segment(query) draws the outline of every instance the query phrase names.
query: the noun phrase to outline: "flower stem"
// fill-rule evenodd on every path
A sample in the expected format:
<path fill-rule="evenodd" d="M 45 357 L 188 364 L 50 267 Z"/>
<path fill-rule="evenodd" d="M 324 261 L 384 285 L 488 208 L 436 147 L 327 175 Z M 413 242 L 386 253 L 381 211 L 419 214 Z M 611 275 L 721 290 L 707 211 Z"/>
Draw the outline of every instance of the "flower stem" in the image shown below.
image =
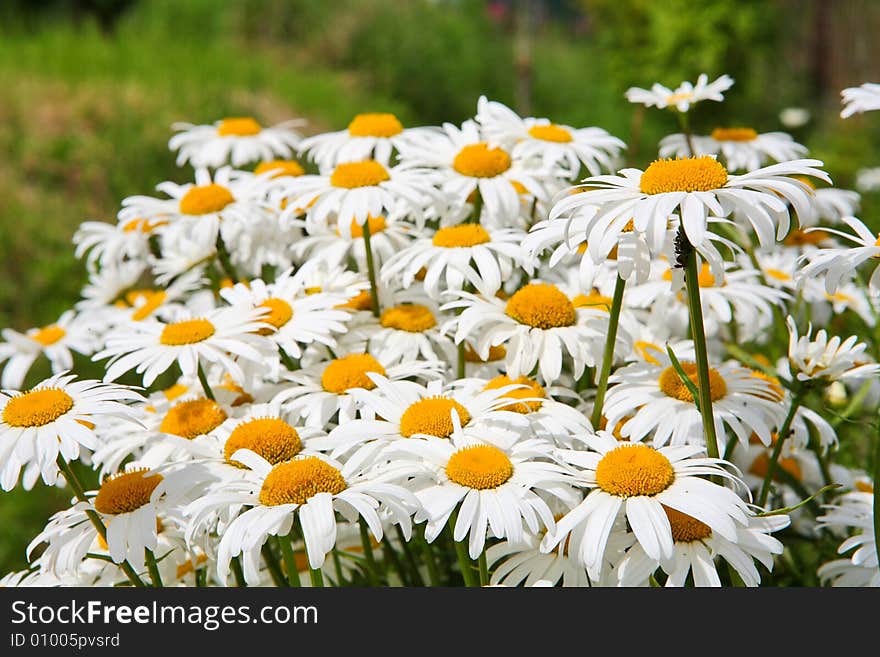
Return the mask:
<path fill-rule="evenodd" d="M 291 543 L 293 539 L 292 532 L 286 536 L 277 536 L 277 540 L 284 564 L 287 576 L 287 585 L 291 587 L 300 587 L 299 573 Z"/>
<path fill-rule="evenodd" d="M 197 366 L 197 371 L 198 377 L 206 397 L 212 401 L 216 401 L 216 398 L 209 384 L 201 362 L 199 362 Z"/>
<path fill-rule="evenodd" d="M 261 552 L 275 586 L 280 588 L 289 586 L 285 578 L 277 558 L 272 550 L 268 541 L 261 547 Z"/>
<path fill-rule="evenodd" d="M 481 553 L 478 560 L 479 575 L 480 581 L 480 586 L 487 586 L 489 583 L 488 567 L 485 548 Z"/>
<path fill-rule="evenodd" d="M 145 548 L 145 558 L 149 574 L 153 587 L 162 588 L 163 584 L 154 553 L 149 548 Z"/>
<path fill-rule="evenodd" d="M 696 157 L 696 151 L 693 144 L 693 139 L 689 124 L 688 116 L 686 112 L 682 112 L 676 112 L 681 130 L 685 137 L 691 157 Z"/>
<path fill-rule="evenodd" d="M 378 289 L 376 279 L 375 267 L 373 253 L 371 247 L 371 236 L 369 223 L 368 221 L 363 224 L 363 235 L 366 263 L 367 263 L 368 277 L 371 288 L 371 306 L 372 312 L 375 317 L 380 317 L 380 310 Z"/>
<path fill-rule="evenodd" d="M 408 568 L 410 570 L 413 585 L 418 586 L 424 586 L 424 581 L 418 567 L 418 563 L 410 547 L 410 543 L 406 539 L 400 525 L 395 525 L 396 535 L 401 545 L 401 550 Z"/>
<path fill-rule="evenodd" d="M 89 505 L 85 512 L 90 521 L 102 539 L 106 542 L 106 528 L 98 513 L 92 508 L 90 503 L 86 496 L 83 488 L 70 465 L 60 453 L 56 460 L 58 467 L 63 473 L 68 484 L 73 490 L 78 500 Z M 123 560 L 119 565 L 128 578 L 132 585 L 139 588 L 146 588 L 146 584 L 140 578 L 134 569 L 127 560 Z"/>
<path fill-rule="evenodd" d="M 221 235 L 219 231 L 218 232 L 216 247 L 217 255 L 223 270 L 226 275 L 231 281 L 235 285 L 238 281 L 237 273 L 233 265 L 228 251 Z"/>
<path fill-rule="evenodd" d="M 614 356 L 614 350 L 618 328 L 623 296 L 626 280 L 618 276 L 616 281 L 609 318 L 609 322 L 601 370 L 596 393 L 591 420 L 594 429 L 599 429 L 602 415 L 604 400 Z"/>
<path fill-rule="evenodd" d="M 463 577 L 465 587 L 475 587 L 479 585 L 478 580 L 475 578 L 473 565 L 469 557 L 466 545 L 464 541 L 455 541 L 454 536 L 454 529 L 457 519 L 457 511 L 453 511 L 449 520 L 448 529 L 454 545 L 459 566 Z"/>
<path fill-rule="evenodd" d="M 367 562 L 368 580 L 372 586 L 379 586 L 379 581 L 376 561 L 367 526 L 363 518 L 359 518 L 360 535 L 363 551 Z"/>
<path fill-rule="evenodd" d="M 789 411 L 777 435 L 777 439 L 767 467 L 767 472 L 763 481 L 758 501 L 758 506 L 765 507 L 769 493 L 772 480 L 776 472 L 777 464 L 781 454 L 784 443 L 787 438 L 794 418 L 797 410 L 801 404 L 804 392 L 799 390 L 793 397 Z"/>
<path fill-rule="evenodd" d="M 430 585 L 434 587 L 439 586 L 439 577 L 438 570 L 433 547 L 424 537 L 424 533 L 419 537 L 419 541 L 423 555 L 423 559 L 426 565 L 428 572 L 428 577 Z"/>
<path fill-rule="evenodd" d="M 707 345 L 704 326 L 698 277 L 696 249 L 691 248 L 687 254 L 685 281 L 686 285 L 691 328 L 694 345 L 698 378 L 697 382 L 699 395 L 699 409 L 701 414 L 708 456 L 712 458 L 719 458 L 719 452 L 713 414 L 709 376 L 709 369 Z"/>
<path fill-rule="evenodd" d="M 232 558 L 231 562 L 231 566 L 235 579 L 237 587 L 247 587 L 242 568 L 240 558 L 236 556 Z"/>

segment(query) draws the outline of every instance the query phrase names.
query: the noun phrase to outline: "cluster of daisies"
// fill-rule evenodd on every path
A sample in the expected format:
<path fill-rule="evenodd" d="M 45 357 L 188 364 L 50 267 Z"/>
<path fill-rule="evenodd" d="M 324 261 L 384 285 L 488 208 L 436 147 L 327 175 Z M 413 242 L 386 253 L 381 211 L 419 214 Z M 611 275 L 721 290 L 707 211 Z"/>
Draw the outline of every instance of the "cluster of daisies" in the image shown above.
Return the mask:
<path fill-rule="evenodd" d="M 500 585 L 508 586 L 755 586 L 803 568 L 788 548 L 799 543 L 833 546 L 811 576 L 834 585 L 880 585 L 871 460 L 843 465 L 837 454 L 859 452 L 837 438 L 842 423 L 855 424 L 879 402 L 880 239 L 857 218 L 859 194 L 833 187 L 821 164 L 786 133 L 718 125 L 706 136 L 689 132 L 686 117 L 700 101 L 721 102 L 734 80 L 703 77 L 675 88 L 629 89 L 629 101 L 674 112 L 683 130 L 660 141 L 658 157 L 645 168 L 624 168 L 626 144 L 598 127 L 578 128 L 519 115 L 501 103 L 480 98 L 475 116 L 461 125 L 407 128 L 392 113 L 359 114 L 341 131 L 304 137 L 296 120 L 268 128 L 249 117 L 229 117 L 211 125 L 176 124 L 169 146 L 193 173 L 189 184 L 160 183 L 157 195 L 125 198 L 116 223 L 84 222 L 73 240 L 90 276 L 78 303 L 51 325 L 22 332 L 5 329 L 0 349 L 0 483 L 4 490 L 54 484 L 71 491 L 71 506 L 55 514 L 27 548 L 30 568 L 3 577 L 3 585 L 144 586 Z M 847 111 L 880 108 L 876 85 L 849 97 Z M 102 381 L 77 377 L 73 358 L 102 371 Z M 866 338 L 828 333 L 842 316 Z M 37 383 L 31 370 L 40 358 L 50 363 L 53 375 Z"/>

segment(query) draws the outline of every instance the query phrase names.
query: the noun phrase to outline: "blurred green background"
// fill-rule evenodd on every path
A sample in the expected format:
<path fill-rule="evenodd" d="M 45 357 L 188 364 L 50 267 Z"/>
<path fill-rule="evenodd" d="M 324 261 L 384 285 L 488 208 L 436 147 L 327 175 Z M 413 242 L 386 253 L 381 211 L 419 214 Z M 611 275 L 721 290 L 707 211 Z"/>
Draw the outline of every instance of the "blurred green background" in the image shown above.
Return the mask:
<path fill-rule="evenodd" d="M 49 323 L 76 300 L 86 275 L 72 254 L 71 238 L 80 221 L 113 218 L 124 196 L 149 192 L 163 179 L 186 180 L 191 172 L 177 169 L 166 147 L 172 121 L 210 122 L 227 115 L 251 115 L 268 124 L 301 115 L 310 121 L 308 132 L 342 128 L 359 111 L 392 111 L 408 125 L 460 121 L 472 115 L 481 92 L 530 114 L 577 126 L 598 125 L 629 142 L 631 163 L 643 166 L 654 157 L 658 138 L 677 129 L 671 112 L 645 112 L 628 104 L 622 94 L 631 85 L 649 87 L 655 80 L 672 87 L 705 71 L 712 79 L 725 72 L 737 80 L 725 103 L 699 104 L 693 118 L 696 131 L 710 131 L 716 124 L 751 126 L 762 132 L 783 129 L 778 113 L 787 106 L 808 109 L 810 122 L 790 132 L 824 162 L 839 186 L 852 187 L 857 168 L 880 165 L 880 122 L 867 117 L 839 120 L 839 89 L 878 79 L 880 4 L 873 0 L 507 0 L 45 0 L 4 0 L 0 5 L 0 326 L 20 329 Z M 67 495 L 39 487 L 36 492 L 0 495 L 0 574 L 25 565 L 23 548 Z M 863 217 L 876 226 L 877 198 L 867 197 Z"/>

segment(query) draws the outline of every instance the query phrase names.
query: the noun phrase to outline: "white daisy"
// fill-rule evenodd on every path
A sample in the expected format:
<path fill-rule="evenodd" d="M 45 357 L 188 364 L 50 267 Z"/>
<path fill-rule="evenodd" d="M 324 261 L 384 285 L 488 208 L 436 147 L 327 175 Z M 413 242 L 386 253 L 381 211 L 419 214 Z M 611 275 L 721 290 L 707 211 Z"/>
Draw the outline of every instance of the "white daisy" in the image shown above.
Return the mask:
<path fill-rule="evenodd" d="M 827 512 L 816 519 L 823 527 L 853 532 L 838 548 L 838 553 L 842 554 L 856 548 L 849 559 L 830 561 L 819 568 L 820 579 L 831 581 L 833 586 L 880 586 L 880 574 L 874 529 L 874 486 L 868 483 L 860 486 L 858 490 L 843 494 L 835 505 L 826 505 Z"/>
<path fill-rule="evenodd" d="M 350 349 L 355 345 L 359 345 L 385 362 L 403 362 L 421 360 L 438 360 L 450 363 L 454 361 L 455 353 L 453 342 L 440 325 L 444 318 L 436 302 L 421 291 L 421 286 L 414 285 L 404 292 L 395 292 L 388 288 L 381 289 L 382 310 L 377 327 L 373 318 L 357 329 L 352 330 L 345 338 L 345 344 Z"/>
<path fill-rule="evenodd" d="M 622 510 L 636 538 L 647 555 L 654 559 L 670 559 L 675 552 L 671 525 L 663 507 L 669 507 L 703 522 L 719 535 L 732 542 L 737 541 L 737 525 L 746 526 L 748 514 L 746 504 L 731 489 L 711 482 L 707 477 L 712 475 L 729 479 L 735 484 L 742 483 L 725 469 L 723 460 L 697 456 L 703 448 L 695 446 L 662 447 L 658 450 L 643 444 L 622 443 L 605 431 L 584 438 L 594 452 L 565 452 L 570 462 L 584 468 L 579 479 L 585 487 L 592 489 L 581 503 L 560 520 L 555 531 L 549 532 L 542 542 L 542 550 L 547 551 L 569 539 L 569 553 L 586 565 L 591 578 L 598 574 L 613 526 Z"/>
<path fill-rule="evenodd" d="M 373 159 L 384 165 L 389 165 L 393 151 L 398 150 L 414 134 L 432 128 L 413 128 L 405 129 L 401 121 L 392 113 L 369 112 L 356 115 L 345 130 L 315 135 L 305 138 L 299 145 L 299 151 L 318 164 L 321 170 L 331 169 L 341 162 L 352 162 Z"/>
<path fill-rule="evenodd" d="M 16 486 L 22 466 L 26 469 L 24 482 L 25 488 L 31 488 L 39 474 L 47 485 L 54 484 L 59 473 L 57 462 L 59 456 L 70 462 L 80 458 L 83 449 L 93 450 L 99 445 L 93 428 L 108 417 L 136 422 L 135 412 L 123 402 L 142 400 L 140 395 L 125 387 L 106 384 L 91 380 L 76 381 L 75 376 L 62 373 L 48 378 L 27 392 L 0 391 L 0 466 L 2 473 L 0 480 L 3 490 L 10 490 Z"/>
<path fill-rule="evenodd" d="M 533 282 L 515 292 L 506 302 L 495 297 L 485 298 L 461 291 L 457 292 L 460 300 L 445 304 L 444 309 L 462 308 L 461 314 L 449 321 L 447 328 L 455 327 L 454 342 L 469 341 L 480 356 L 486 359 L 490 346 L 504 345 L 506 350 L 505 364 L 511 377 L 530 376 L 536 367 L 546 383 L 551 384 L 559 378 L 564 360 L 571 359 L 573 376 L 578 379 L 587 365 L 593 366 L 601 357 L 607 330 L 608 315 L 599 309 L 575 306 L 571 298 L 555 285 Z M 616 348 L 628 353 L 627 337 L 624 331 L 618 331 Z"/>
<path fill-rule="evenodd" d="M 611 426 L 628 417 L 620 430 L 621 435 L 634 441 L 644 440 L 653 434 L 653 446 L 690 444 L 705 445 L 701 417 L 690 390 L 681 379 L 665 352 L 653 352 L 658 365 L 648 362 L 634 363 L 616 371 L 609 380 L 613 385 L 609 388 L 603 411 Z M 709 382 L 716 434 L 723 437 L 725 425 L 730 428 L 741 442 L 746 444 L 753 432 L 766 444 L 770 444 L 772 427 L 776 426 L 781 410 L 782 395 L 779 388 L 750 370 L 731 363 L 724 363 L 709 369 Z M 678 358 L 682 368 L 695 385 L 697 380 L 697 368 L 690 354 L 678 353 Z"/>
<path fill-rule="evenodd" d="M 549 494 L 571 504 L 575 498 L 569 484 L 572 476 L 563 467 L 550 461 L 552 454 L 549 447 L 541 441 L 521 440 L 512 445 L 492 442 L 492 431 L 486 428 L 483 442 L 454 431 L 448 439 L 426 436 L 420 440 L 400 440 L 385 453 L 400 468 L 411 465 L 413 475 L 425 479 L 415 491 L 422 507 L 415 516 L 416 523 L 426 520 L 425 539 L 432 543 L 448 523 L 452 514 L 457 513 L 452 536 L 459 543 L 467 536 L 469 556 L 476 560 L 484 550 L 487 534 L 516 543 L 522 542 L 527 528 L 533 534 L 555 526 L 552 512 L 538 492 Z"/>
<path fill-rule="evenodd" d="M 597 175 L 603 170 L 610 170 L 626 145 L 603 129 L 595 127 L 576 129 L 570 126 L 553 123 L 544 118 L 522 118 L 507 106 L 497 101 L 490 101 L 482 95 L 478 101 L 477 121 L 490 142 L 498 143 L 510 149 L 512 157 L 525 160 L 540 159 L 544 169 L 552 171 L 560 166 L 566 173 L 566 178 L 573 179 L 578 176 L 583 165 L 591 175 Z"/>
<path fill-rule="evenodd" d="M 858 336 L 850 336 L 845 341 L 836 336 L 830 338 L 824 328 L 811 339 L 812 325 L 809 326 L 805 335 L 799 336 L 795 320 L 790 315 L 785 319 L 789 330 L 789 341 L 788 358 L 791 370 L 799 381 L 821 381 L 827 384 L 834 381 L 852 379 L 863 379 L 877 374 L 880 370 L 880 365 L 870 362 L 871 358 L 866 354 L 867 344 L 863 342 L 858 342 Z"/>
<path fill-rule="evenodd" d="M 673 106 L 680 112 L 687 112 L 692 104 L 705 100 L 720 102 L 724 99 L 723 92 L 730 88 L 734 82 L 726 73 L 709 84 L 707 74 L 701 74 L 695 85 L 687 81 L 682 82 L 674 91 L 656 82 L 649 90 L 636 87 L 629 88 L 626 93 L 626 97 L 629 102 L 641 104 L 650 107 L 664 108 Z"/>
<path fill-rule="evenodd" d="M 226 525 L 218 547 L 217 559 L 218 573 L 222 581 L 228 577 L 231 558 L 241 555 L 245 578 L 249 583 L 259 580 L 260 549 L 270 536 L 287 537 L 297 524 L 296 531 L 303 536 L 310 567 L 314 569 L 320 568 L 337 541 L 337 511 L 350 523 L 362 517 L 376 540 L 381 542 L 383 534 L 382 512 L 393 524 L 399 525 L 408 539 L 411 529 L 411 514 L 418 504 L 412 494 L 400 486 L 380 480 L 371 480 L 357 461 L 349 460 L 345 465 L 324 457 L 308 456 L 286 461 L 273 466 L 250 450 L 240 449 L 233 456 L 234 460 L 244 463 L 249 468 L 241 480 L 225 482 L 223 487 L 191 503 L 185 510 L 191 517 L 191 528 L 197 528 L 218 509 L 226 508 L 231 504 L 251 507 Z"/>
<path fill-rule="evenodd" d="M 672 557 L 660 559 L 649 557 L 641 544 L 634 545 L 619 564 L 620 583 L 624 586 L 638 586 L 659 567 L 667 574 L 666 587 L 681 587 L 685 585 L 688 575 L 692 575 L 694 585 L 698 587 L 721 587 L 721 582 L 715 559 L 719 557 L 738 573 L 744 584 L 749 587 L 757 587 L 762 580 L 754 561 L 761 563 L 772 572 L 774 556 L 783 553 L 783 543 L 769 535 L 788 526 L 790 521 L 787 515 L 760 517 L 749 513 L 746 526 L 735 525 L 736 539 L 731 540 L 714 532 L 708 525 L 665 504 L 663 508 L 669 521 L 674 545 Z"/>
<path fill-rule="evenodd" d="M 94 333 L 91 329 L 91 322 L 80 320 L 74 311 L 70 310 L 63 313 L 56 322 L 41 328 L 34 328 L 22 333 L 9 329 L 2 329 L 2 336 L 6 343 L 0 343 L 0 363 L 5 363 L 0 384 L 4 388 L 20 388 L 35 361 L 42 355 L 48 359 L 54 374 L 73 369 L 73 352 L 86 355 L 93 353 L 97 346 Z"/>
<path fill-rule="evenodd" d="M 861 113 L 880 109 L 880 84 L 872 83 L 865 83 L 857 87 L 847 88 L 841 91 L 843 108 L 840 114 L 841 118 L 847 118 L 856 113 Z"/>
<path fill-rule="evenodd" d="M 865 224 L 855 217 L 844 217 L 842 221 L 854 231 L 855 235 L 848 234 L 829 228 L 822 229 L 822 232 L 829 233 L 842 237 L 856 245 L 851 247 L 834 247 L 820 249 L 803 254 L 802 260 L 807 262 L 799 274 L 799 282 L 825 274 L 825 286 L 829 296 L 834 294 L 841 280 L 850 275 L 864 262 L 880 257 L 880 236 L 874 234 Z M 875 267 L 868 286 L 873 290 L 880 290 L 880 267 Z"/>
<path fill-rule="evenodd" d="M 520 244 L 524 233 L 515 229 L 497 229 L 488 231 L 478 224 L 465 223 L 440 228 L 430 237 L 418 239 L 386 261 L 381 269 L 381 279 L 387 284 L 397 279 L 404 288 L 410 287 L 418 274 L 423 276 L 424 289 L 431 298 L 439 299 L 442 293 L 451 290 L 461 290 L 468 282 L 482 294 L 488 296 L 498 291 L 520 261 Z"/>
<path fill-rule="evenodd" d="M 726 168 L 730 171 L 755 171 L 771 161 L 780 162 L 795 160 L 807 154 L 808 149 L 793 140 L 789 134 L 782 132 L 757 133 L 753 128 L 730 128 L 720 127 L 714 129 L 709 136 L 694 135 L 689 138 L 681 133 L 666 136 L 660 141 L 659 154 L 660 158 L 718 155 L 722 155 Z M 696 152 L 691 153 L 691 144 Z"/>
<path fill-rule="evenodd" d="M 216 168 L 228 164 L 238 167 L 252 162 L 292 157 L 301 139 L 301 135 L 294 129 L 306 123 L 300 119 L 290 120 L 271 127 L 263 127 L 253 117 L 228 117 L 209 125 L 198 125 L 182 122 L 171 125 L 177 133 L 169 139 L 168 148 L 178 152 L 176 162 L 179 167 L 189 162 L 193 167 L 209 167 Z"/>
<path fill-rule="evenodd" d="M 87 264 L 90 270 L 120 264 L 127 260 L 145 261 L 150 251 L 150 240 L 157 229 L 167 224 L 166 220 L 160 217 L 149 219 L 134 218 L 118 222 L 114 225 L 101 221 L 82 222 L 74 235 L 73 241 L 76 246 L 75 254 L 78 259 L 87 255 Z"/>
<path fill-rule="evenodd" d="M 177 363 L 184 377 L 195 378 L 199 366 L 210 362 L 219 364 L 238 381 L 245 377 L 235 358 L 262 362 L 268 339 L 258 334 L 260 330 L 272 327 L 261 320 L 266 314 L 266 308 L 253 309 L 228 307 L 212 310 L 199 317 L 185 317 L 169 324 L 150 319 L 121 326 L 111 335 L 107 337 L 105 349 L 94 355 L 93 360 L 111 359 L 106 365 L 105 381 L 112 381 L 131 370 L 143 375 L 144 386 L 150 386 L 158 376 Z"/>

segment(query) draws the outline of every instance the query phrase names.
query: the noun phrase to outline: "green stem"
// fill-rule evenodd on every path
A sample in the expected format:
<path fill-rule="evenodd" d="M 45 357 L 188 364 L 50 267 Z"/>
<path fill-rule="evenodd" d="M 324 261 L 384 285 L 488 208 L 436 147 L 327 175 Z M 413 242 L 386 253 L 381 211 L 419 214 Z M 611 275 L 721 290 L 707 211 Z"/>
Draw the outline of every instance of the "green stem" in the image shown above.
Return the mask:
<path fill-rule="evenodd" d="M 685 281 L 686 285 L 691 326 L 695 352 L 698 377 L 697 381 L 699 396 L 699 409 L 701 414 L 708 456 L 712 458 L 719 458 L 719 452 L 713 414 L 709 376 L 709 367 L 707 346 L 704 327 L 697 267 L 697 251 L 691 247 L 687 257 Z M 682 228 L 678 229 L 683 232 Z"/>
<path fill-rule="evenodd" d="M 472 212 L 467 221 L 469 223 L 479 224 L 480 220 L 483 201 L 479 188 L 475 189 L 475 197 Z"/>
<path fill-rule="evenodd" d="M 359 521 L 360 535 L 362 547 L 367 564 L 368 578 L 371 586 L 379 586 L 379 580 L 377 566 L 367 525 L 364 519 L 360 517 Z"/>
<path fill-rule="evenodd" d="M 463 341 L 457 345 L 457 365 L 456 376 L 460 379 L 465 377 L 466 373 L 466 360 L 465 355 L 466 343 Z"/>
<path fill-rule="evenodd" d="M 339 587 L 345 586 L 345 583 L 343 575 L 341 562 L 338 550 L 334 549 L 332 552 L 332 556 L 333 560 L 335 573 L 336 577 L 336 586 Z"/>
<path fill-rule="evenodd" d="M 204 392 L 207 398 L 213 401 L 216 401 L 216 398 L 209 384 L 201 362 L 199 362 L 197 367 L 197 371 L 198 377 Z"/>
<path fill-rule="evenodd" d="M 413 585 L 418 586 L 424 586 L 424 581 L 418 567 L 418 563 L 411 549 L 408 541 L 406 540 L 400 525 L 395 525 L 395 529 L 396 535 L 401 545 L 401 550 L 411 574 Z"/>
<path fill-rule="evenodd" d="M 313 588 L 323 588 L 324 586 L 323 574 L 320 568 L 310 568 L 309 570 L 311 583 Z"/>
<path fill-rule="evenodd" d="M 363 236 L 368 277 L 371 288 L 371 306 L 372 312 L 375 317 L 380 317 L 380 310 L 378 288 L 377 284 L 373 254 L 371 247 L 371 236 L 369 223 L 367 220 L 363 226 Z"/>
<path fill-rule="evenodd" d="M 106 528 L 98 513 L 92 508 L 90 503 L 85 494 L 84 489 L 75 474 L 69 463 L 65 460 L 61 454 L 58 454 L 56 461 L 59 468 L 63 473 L 68 484 L 73 490 L 78 500 L 89 505 L 85 512 L 90 521 L 95 528 L 101 538 L 106 542 Z M 133 586 L 140 588 L 146 588 L 146 585 L 134 569 L 127 560 L 123 560 L 123 562 L 117 565 L 121 568 Z"/>
<path fill-rule="evenodd" d="M 604 400 L 614 356 L 614 350 L 618 328 L 623 296 L 626 280 L 618 276 L 616 282 L 609 317 L 609 322 L 602 364 L 591 419 L 592 424 L 594 429 L 599 429 L 602 415 Z"/>
<path fill-rule="evenodd" d="M 279 345 L 278 350 L 281 362 L 290 371 L 295 371 L 301 368 L 298 365 L 283 348 Z"/>
<path fill-rule="evenodd" d="M 875 440 L 875 445 L 872 482 L 874 487 L 873 494 L 873 504 L 872 508 L 875 549 L 878 559 L 878 564 L 880 564 L 880 495 L 877 490 L 877 486 L 880 481 L 880 430 L 878 430 Z"/>
<path fill-rule="evenodd" d="M 487 561 L 485 548 L 481 553 L 478 559 L 478 566 L 479 572 L 480 586 L 487 586 L 489 583 L 489 578 Z"/>
<path fill-rule="evenodd" d="M 830 423 L 833 427 L 837 427 L 843 422 L 848 420 L 860 409 L 866 398 L 872 386 L 873 380 L 868 378 L 856 392 L 843 412 L 832 419 Z"/>
<path fill-rule="evenodd" d="M 696 157 L 696 150 L 693 144 L 693 139 L 689 124 L 688 116 L 686 112 L 680 112 L 676 111 L 681 130 L 685 137 L 691 157 Z"/>
<path fill-rule="evenodd" d="M 276 537 L 285 567 L 287 576 L 287 585 L 291 587 L 300 587 L 299 573 L 292 547 L 293 531 L 289 535 Z"/>
<path fill-rule="evenodd" d="M 802 399 L 804 395 L 804 391 L 798 391 L 794 396 L 788 413 L 777 435 L 777 439 L 775 444 L 768 464 L 767 471 L 761 489 L 758 501 L 758 506 L 764 508 L 766 504 L 769 494 L 771 482 L 776 472 L 777 464 L 797 410 L 801 404 Z"/>
<path fill-rule="evenodd" d="M 261 552 L 268 569 L 271 577 L 276 587 L 287 587 L 288 585 L 277 558 L 272 550 L 268 541 L 262 545 Z"/>
<path fill-rule="evenodd" d="M 473 565 L 468 554 L 465 541 L 455 541 L 454 536 L 454 529 L 457 519 L 457 511 L 453 511 L 450 517 L 448 527 L 450 535 L 454 545 L 459 566 L 463 577 L 465 587 L 477 587 L 479 583 L 474 573 Z"/>
<path fill-rule="evenodd" d="M 154 553 L 149 548 L 145 548 L 145 558 L 149 574 L 153 587 L 162 588 L 163 584 L 156 559 Z"/>
<path fill-rule="evenodd" d="M 232 264 L 230 256 L 225 244 L 219 231 L 218 234 L 216 244 L 217 255 L 223 270 L 227 277 L 235 284 L 238 282 L 237 272 Z"/>
<path fill-rule="evenodd" d="M 236 556 L 232 558 L 231 562 L 231 566 L 234 576 L 236 582 L 236 586 L 240 588 L 247 587 L 242 568 L 240 558 Z"/>
<path fill-rule="evenodd" d="M 439 578 L 438 569 L 434 552 L 433 546 L 425 539 L 423 534 L 419 537 L 419 541 L 423 555 L 423 559 L 427 567 L 429 583 L 433 587 L 439 586 Z"/>

